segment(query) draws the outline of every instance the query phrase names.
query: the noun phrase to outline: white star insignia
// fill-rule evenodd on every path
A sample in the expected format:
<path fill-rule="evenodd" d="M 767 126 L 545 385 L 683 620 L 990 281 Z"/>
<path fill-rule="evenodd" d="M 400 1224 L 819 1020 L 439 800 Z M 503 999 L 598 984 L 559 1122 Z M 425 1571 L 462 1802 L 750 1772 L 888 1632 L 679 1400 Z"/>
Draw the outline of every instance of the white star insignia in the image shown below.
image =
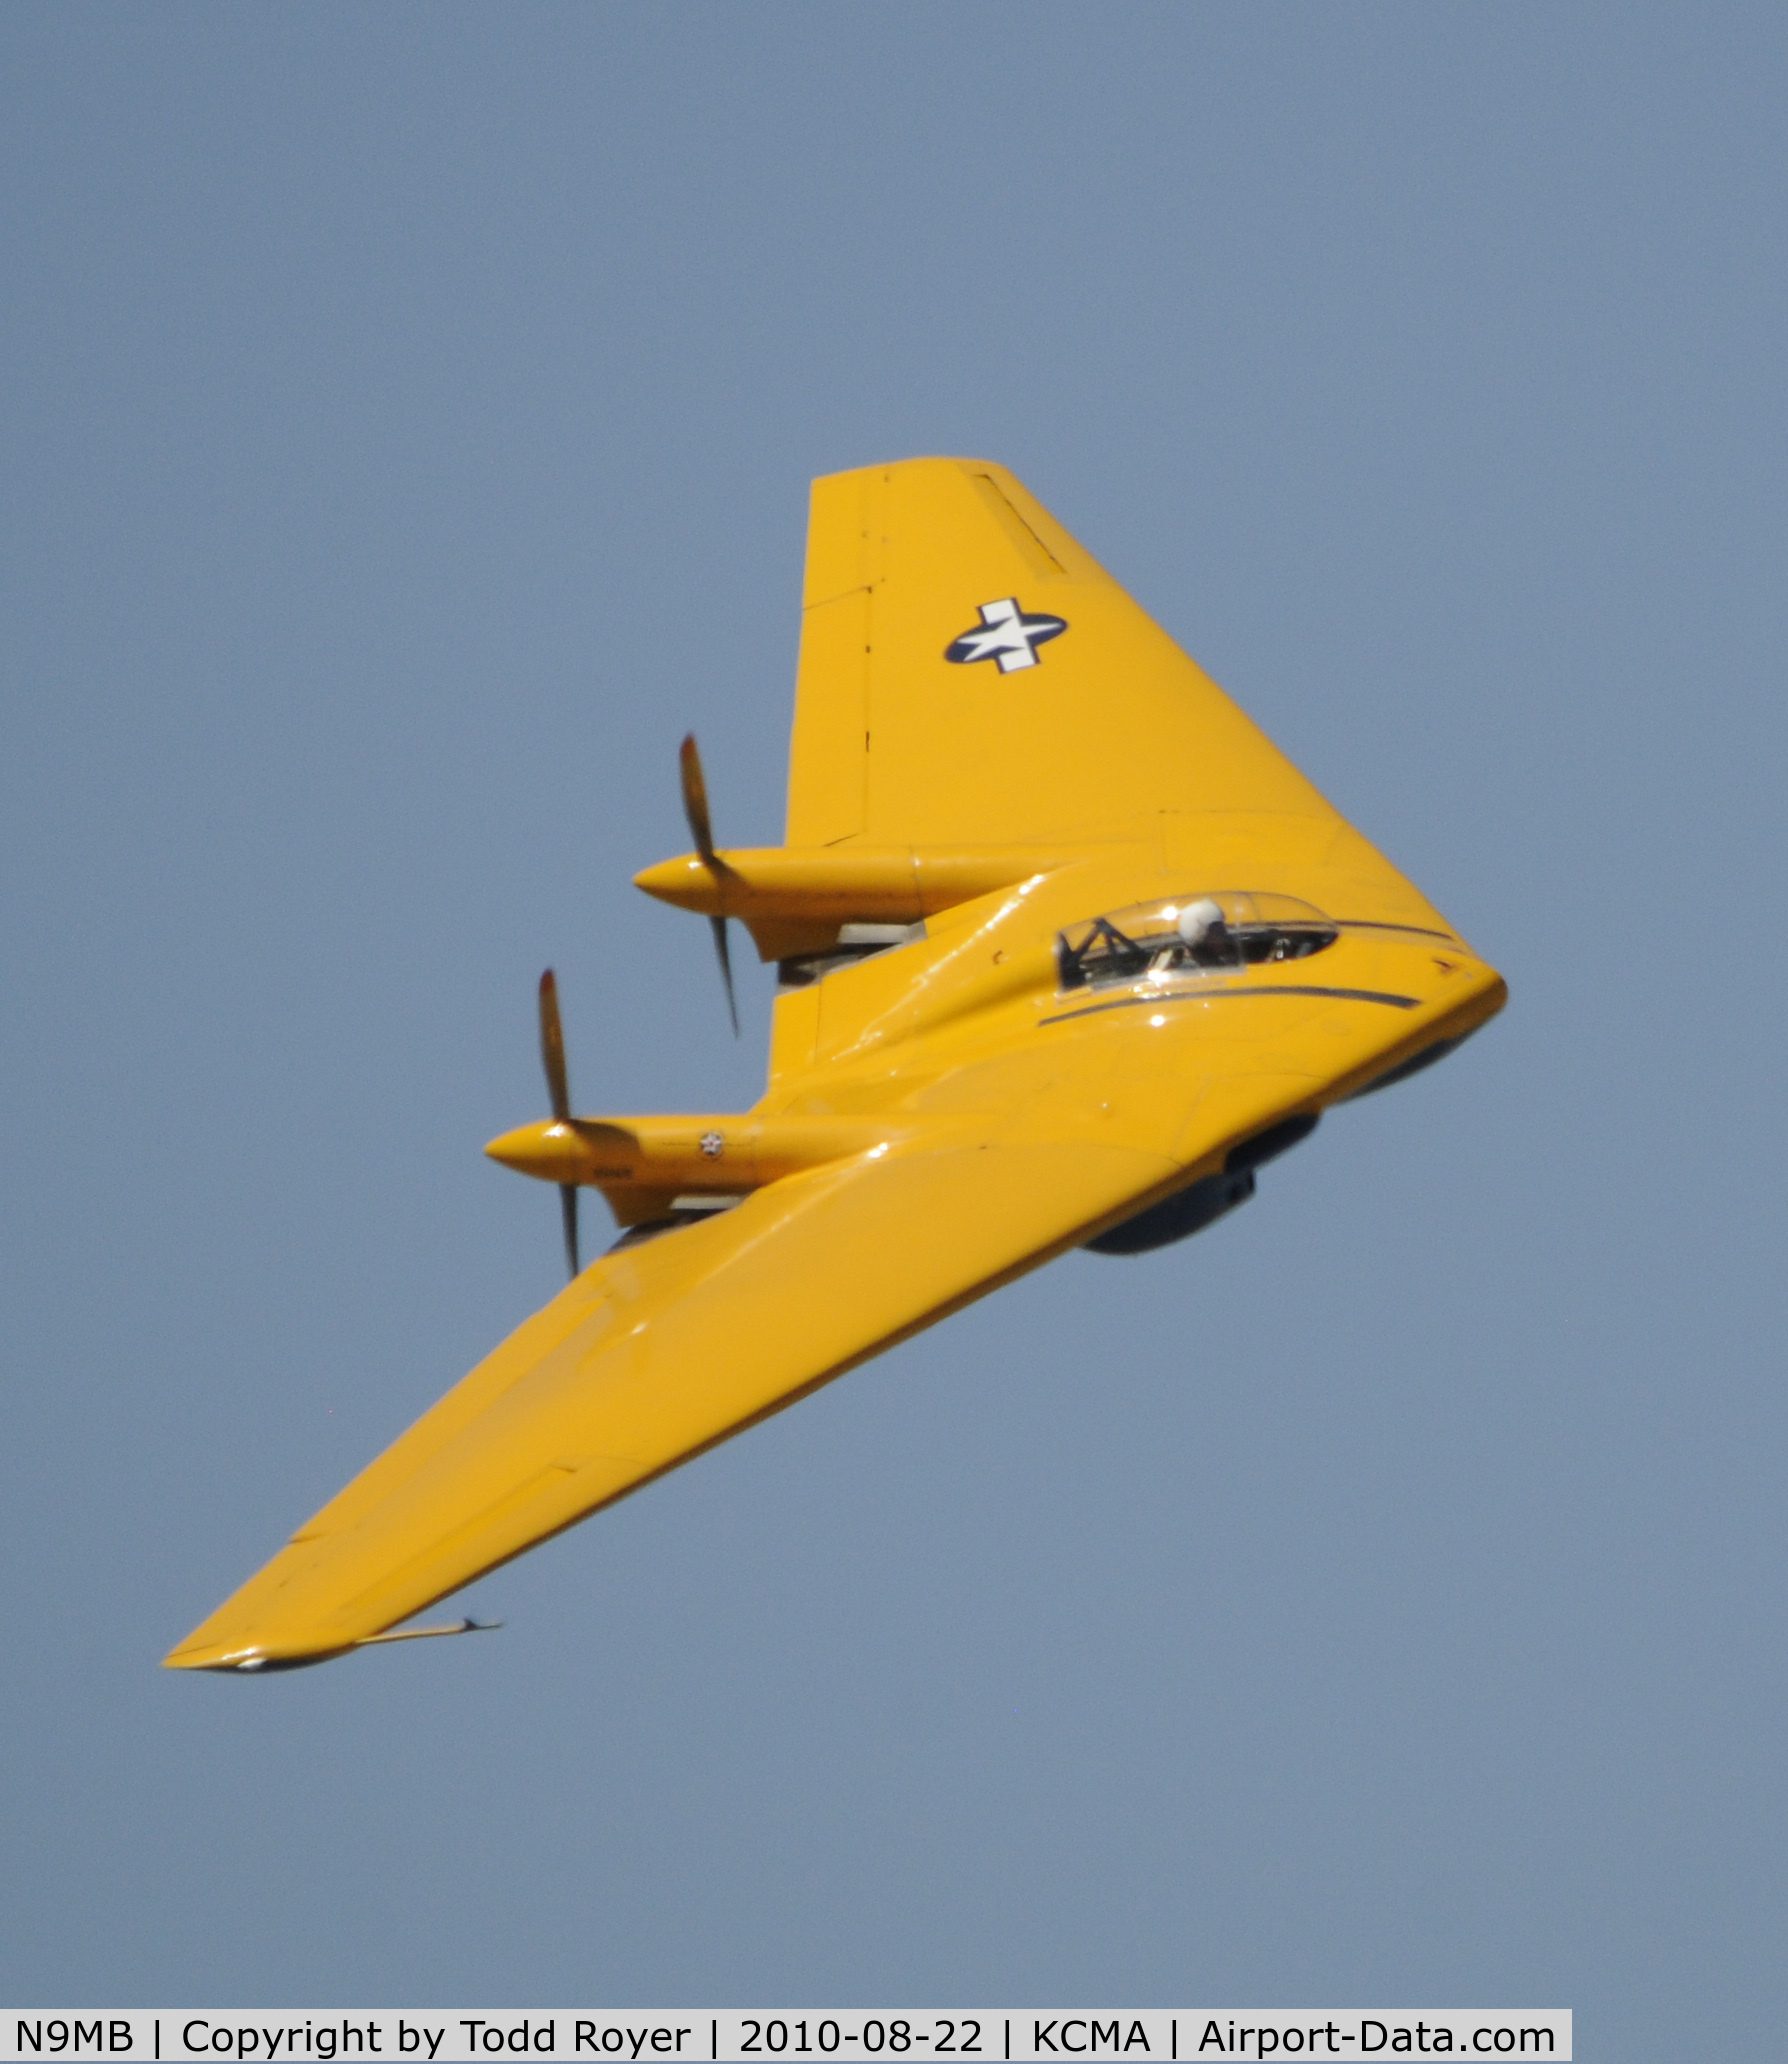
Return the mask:
<path fill-rule="evenodd" d="M 1062 634 L 1068 627 L 1066 621 L 1052 615 L 1024 612 L 1015 597 L 1005 597 L 979 606 L 981 625 L 958 636 L 945 651 L 944 658 L 954 664 L 970 664 L 994 658 L 1002 674 L 1039 665 L 1036 647 Z"/>

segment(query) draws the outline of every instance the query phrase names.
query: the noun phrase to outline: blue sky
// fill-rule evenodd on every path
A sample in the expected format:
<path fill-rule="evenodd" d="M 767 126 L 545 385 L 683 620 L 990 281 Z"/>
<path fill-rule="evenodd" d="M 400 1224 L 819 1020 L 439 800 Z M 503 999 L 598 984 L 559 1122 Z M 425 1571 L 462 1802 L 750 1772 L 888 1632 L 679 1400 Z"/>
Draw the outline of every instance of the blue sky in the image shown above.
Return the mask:
<path fill-rule="evenodd" d="M 1 15 L 0 1124 L 4 1126 L 0 1996 L 91 2003 L 1227 2002 L 1572 2005 L 1586 2054 L 1744 2054 L 1783 2007 L 1781 1064 L 1784 21 L 1769 8 L 14 7 Z M 627 876 L 683 846 L 674 748 L 697 729 L 723 843 L 779 838 L 809 477 L 931 450 L 1008 464 L 1511 979 L 1510 1011 L 1445 1068 L 1339 1115 L 1212 1233 L 1141 1262 L 1070 1256 L 475 1588 L 506 1631 L 247 1685 L 160 1673 L 158 1656 L 558 1281 L 556 1201 L 483 1161 L 482 1141 L 541 1110 L 532 985 L 557 964 L 578 1103 L 609 1110 L 743 1107 L 762 1085 L 770 976 L 742 969 L 743 1040 L 730 1039 L 704 927 L 639 897 Z"/>

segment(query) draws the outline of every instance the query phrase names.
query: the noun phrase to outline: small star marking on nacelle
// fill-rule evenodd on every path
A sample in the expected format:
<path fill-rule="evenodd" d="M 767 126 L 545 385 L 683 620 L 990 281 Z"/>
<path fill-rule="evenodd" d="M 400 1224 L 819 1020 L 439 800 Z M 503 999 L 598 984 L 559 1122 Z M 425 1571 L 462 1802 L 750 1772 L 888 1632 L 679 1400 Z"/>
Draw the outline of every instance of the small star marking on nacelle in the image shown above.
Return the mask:
<path fill-rule="evenodd" d="M 699 1148 L 702 1155 L 710 1160 L 720 1158 L 724 1149 L 724 1137 L 719 1131 L 709 1131 L 700 1137 Z"/>

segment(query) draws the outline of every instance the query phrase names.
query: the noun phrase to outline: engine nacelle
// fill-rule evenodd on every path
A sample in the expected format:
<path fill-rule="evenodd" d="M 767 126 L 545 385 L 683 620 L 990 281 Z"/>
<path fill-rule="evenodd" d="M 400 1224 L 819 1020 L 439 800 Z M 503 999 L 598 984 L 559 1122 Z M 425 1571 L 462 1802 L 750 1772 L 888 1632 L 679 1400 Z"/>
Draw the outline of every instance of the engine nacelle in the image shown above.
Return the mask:
<path fill-rule="evenodd" d="M 1087 1251 L 1110 1255 L 1133 1255 L 1151 1251 L 1196 1234 L 1254 1196 L 1254 1170 L 1300 1142 L 1316 1128 L 1317 1115 L 1307 1113 L 1291 1117 L 1238 1144 L 1227 1155 L 1223 1172 L 1200 1180 L 1086 1243 Z"/>

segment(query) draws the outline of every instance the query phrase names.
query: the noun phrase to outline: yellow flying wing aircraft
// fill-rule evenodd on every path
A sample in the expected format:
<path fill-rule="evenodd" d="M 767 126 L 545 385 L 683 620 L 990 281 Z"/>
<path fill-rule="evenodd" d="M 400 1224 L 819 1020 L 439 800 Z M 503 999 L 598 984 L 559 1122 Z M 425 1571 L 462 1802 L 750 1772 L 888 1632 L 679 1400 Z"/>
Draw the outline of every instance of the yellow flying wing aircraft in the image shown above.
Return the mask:
<path fill-rule="evenodd" d="M 1310 1132 L 1327 1106 L 1404 1077 L 1443 1055 L 1502 1007 L 1505 984 L 1008 472 L 977 460 L 922 459 L 819 479 L 812 496 L 785 845 L 716 851 L 694 740 L 683 747 L 684 798 L 698 850 L 640 874 L 641 889 L 712 921 L 730 994 L 726 924 L 739 919 L 780 973 L 766 1095 L 746 1114 L 586 1118 L 571 1115 L 553 978 L 542 979 L 542 1038 L 554 1116 L 491 1143 L 494 1158 L 561 1187 L 574 1279 L 363 1472 L 166 1659 L 172 1667 L 245 1671 L 302 1665 L 378 1641 L 434 1601 L 1007 1281 L 1074 1247 L 1130 1256 L 1191 1234 L 1252 1195 L 1256 1168 Z M 601 1189 L 623 1231 L 606 1255 L 577 1271 L 576 1200 L 583 1185 Z"/>

